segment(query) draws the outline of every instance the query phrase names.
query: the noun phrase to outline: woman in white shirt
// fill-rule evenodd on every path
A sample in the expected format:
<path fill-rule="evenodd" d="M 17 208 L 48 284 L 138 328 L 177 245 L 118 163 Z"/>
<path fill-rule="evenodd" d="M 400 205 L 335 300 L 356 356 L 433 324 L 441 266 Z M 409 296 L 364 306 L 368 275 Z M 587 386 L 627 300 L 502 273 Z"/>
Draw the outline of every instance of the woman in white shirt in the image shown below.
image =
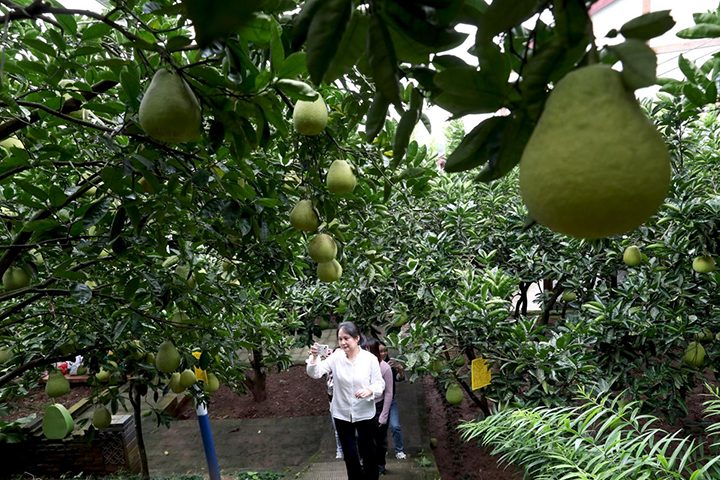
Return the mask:
<path fill-rule="evenodd" d="M 325 360 L 318 359 L 318 343 L 311 347 L 311 355 L 307 361 L 306 372 L 311 377 L 317 379 L 328 373 L 332 372 L 334 384 L 331 410 L 341 443 L 349 480 L 378 480 L 378 463 L 376 458 L 374 441 L 375 429 L 375 399 L 381 396 L 385 387 L 377 358 L 372 354 L 359 347 L 360 334 L 356 325 L 351 322 L 342 322 L 337 329 L 339 348 Z M 360 463 L 360 455 L 363 459 L 363 464 Z"/>

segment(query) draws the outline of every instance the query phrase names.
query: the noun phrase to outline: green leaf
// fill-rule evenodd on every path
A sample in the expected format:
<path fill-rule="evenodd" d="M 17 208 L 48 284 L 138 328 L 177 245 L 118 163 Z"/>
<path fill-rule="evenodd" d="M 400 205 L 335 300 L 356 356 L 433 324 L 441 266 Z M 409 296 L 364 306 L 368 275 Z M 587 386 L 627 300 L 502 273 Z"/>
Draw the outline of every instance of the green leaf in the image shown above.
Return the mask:
<path fill-rule="evenodd" d="M 293 50 L 299 50 L 301 46 L 305 43 L 312 20 L 314 16 L 326 0 L 307 0 L 299 14 L 295 17 L 292 35 L 292 44 Z"/>
<path fill-rule="evenodd" d="M 112 202 L 112 198 L 106 198 L 93 203 L 85 213 L 82 220 L 83 229 L 87 230 L 99 222 L 107 213 Z"/>
<path fill-rule="evenodd" d="M 39 39 L 25 38 L 22 41 L 24 44 L 35 50 L 51 57 L 57 57 L 57 52 L 52 46 L 48 44 L 44 41 Z"/>
<path fill-rule="evenodd" d="M 364 52 L 367 44 L 367 32 L 369 25 L 369 18 L 357 11 L 351 18 L 347 28 L 344 33 L 336 54 L 326 72 L 323 81 L 329 84 L 351 71 L 352 67 L 356 64 Z"/>
<path fill-rule="evenodd" d="M 367 50 L 368 60 L 377 89 L 391 103 L 400 109 L 402 104 L 397 64 L 392 42 L 386 25 L 377 15 L 373 15 L 370 20 Z"/>
<path fill-rule="evenodd" d="M 182 35 L 178 35 L 173 37 L 169 39 L 166 45 L 166 49 L 170 52 L 176 51 L 181 49 L 191 44 L 192 43 L 191 39 L 187 37 Z"/>
<path fill-rule="evenodd" d="M 124 172 L 122 167 L 106 167 L 101 170 L 100 175 L 105 185 L 111 190 L 116 193 L 120 193 L 124 186 L 123 187 Z"/>
<path fill-rule="evenodd" d="M 271 40 L 272 17 L 263 13 L 253 13 L 243 22 L 239 31 L 240 36 L 247 41 L 264 48 L 269 47 Z"/>
<path fill-rule="evenodd" d="M 720 25 L 710 24 L 701 24 L 678 31 L 676 35 L 680 38 L 689 39 L 712 38 L 720 37 Z"/>
<path fill-rule="evenodd" d="M 710 83 L 705 93 L 705 102 L 708 103 L 715 103 L 717 100 L 718 95 L 718 91 L 717 86 L 715 82 L 710 82 Z"/>
<path fill-rule="evenodd" d="M 393 150 L 393 159 L 391 163 L 391 168 L 396 168 L 401 162 L 405 154 L 412 133 L 415 126 L 419 120 L 420 112 L 416 110 L 408 110 L 403 114 L 399 123 L 395 134 Z"/>
<path fill-rule="evenodd" d="M 284 93 L 296 100 L 313 101 L 317 99 L 318 93 L 311 87 L 305 83 L 300 81 L 288 79 L 281 79 L 276 82 L 276 86 Z"/>
<path fill-rule="evenodd" d="M 282 31 L 280 26 L 276 20 L 272 18 L 270 27 L 271 39 L 270 43 L 271 59 L 271 67 L 274 73 L 278 73 L 282 67 L 285 56 L 285 53 L 281 37 L 282 35 Z"/>
<path fill-rule="evenodd" d="M 392 185 L 389 180 L 385 183 L 384 188 L 383 203 L 387 203 L 390 198 L 392 191 Z"/>
<path fill-rule="evenodd" d="M 385 124 L 389 103 L 387 99 L 379 92 L 377 92 L 368 111 L 365 130 L 365 139 L 367 143 L 371 143 L 382 130 Z"/>
<path fill-rule="evenodd" d="M 430 47 L 429 52 L 433 53 L 450 50 L 462 44 L 468 35 L 454 30 L 454 29 L 436 25 L 427 20 L 425 12 L 421 7 L 411 4 L 401 4 L 397 2 L 386 2 L 386 11 L 388 16 L 401 32 L 405 34 L 415 41 L 427 47 Z"/>
<path fill-rule="evenodd" d="M 296 52 L 285 59 L 278 73 L 278 78 L 292 78 L 301 75 L 306 72 L 306 52 Z"/>
<path fill-rule="evenodd" d="M 318 85 L 322 83 L 325 74 L 335 56 L 353 11 L 353 0 L 325 0 L 321 9 L 317 11 L 313 17 L 308 31 L 306 48 L 307 56 L 307 68 L 314 83 Z"/>
<path fill-rule="evenodd" d="M 655 52 L 646 44 L 640 40 L 630 39 L 622 43 L 609 48 L 618 56 L 623 65 L 622 78 L 625 85 L 628 90 L 632 91 L 639 88 L 647 87 L 656 83 L 657 58 Z"/>
<path fill-rule="evenodd" d="M 55 185 L 51 185 L 49 192 L 49 200 L 51 205 L 56 208 L 64 204 L 67 198 L 62 189 Z"/>
<path fill-rule="evenodd" d="M 128 67 L 123 69 L 120 75 L 120 83 L 128 98 L 132 107 L 137 111 L 139 108 L 139 97 L 142 91 L 140 80 L 139 71 L 136 67 Z"/>
<path fill-rule="evenodd" d="M 434 102 L 457 116 L 461 116 L 467 113 L 492 113 L 506 105 L 510 84 L 497 85 L 492 75 L 486 72 L 465 68 L 452 68 L 437 73 L 434 78 L 435 84 L 445 92 L 433 98 Z"/>
<path fill-rule="evenodd" d="M 29 222 L 23 226 L 23 231 L 28 232 L 42 232 L 55 229 L 60 226 L 59 222 L 53 219 L 43 219 Z"/>
<path fill-rule="evenodd" d="M 545 2 L 538 0 L 494 0 L 488 7 L 482 17 L 482 23 L 478 26 L 479 32 L 477 34 L 489 39 L 494 37 L 500 33 L 508 31 L 526 20 L 536 13 L 540 5 Z"/>
<path fill-rule="evenodd" d="M 494 134 L 488 138 L 488 161 L 484 168 L 476 177 L 475 181 L 489 182 L 500 178 L 507 174 L 520 162 L 522 154 L 535 126 L 534 122 L 526 112 L 521 111 L 510 114 L 502 129 L 495 130 Z"/>
<path fill-rule="evenodd" d="M 421 120 L 427 131 L 430 135 L 432 132 L 432 125 L 430 120 L 428 116 L 424 113 L 421 116 Z"/>
<path fill-rule="evenodd" d="M 694 63 L 687 59 L 681 54 L 678 58 L 678 65 L 681 71 L 689 82 L 696 84 L 698 83 L 699 79 L 703 78 L 703 75 L 695 65 Z"/>
<path fill-rule="evenodd" d="M 635 18 L 626 23 L 621 27 L 620 32 L 624 37 L 645 41 L 662 35 L 671 29 L 676 23 L 670 14 L 671 10 L 650 12 Z"/>
<path fill-rule="evenodd" d="M 82 36 L 82 40 L 86 41 L 89 40 L 102 37 L 108 34 L 112 29 L 110 26 L 104 23 L 95 23 L 88 28 L 83 31 Z"/>
<path fill-rule="evenodd" d="M 181 0 L 187 14 L 192 21 L 198 44 L 204 48 L 217 39 L 223 39 L 243 26 L 251 14 L 261 8 L 264 3 L 264 0 L 248 0 L 238 1 L 216 0 Z"/>
<path fill-rule="evenodd" d="M 693 84 L 689 83 L 685 83 L 682 88 L 682 92 L 684 96 L 694 104 L 699 107 L 703 106 L 707 103 L 705 95 L 701 89 L 697 86 Z"/>
<path fill-rule="evenodd" d="M 126 218 L 126 210 L 121 207 L 117 211 L 112 223 L 109 240 L 111 241 L 118 237 L 122 233 L 124 226 Z"/>
<path fill-rule="evenodd" d="M 29 193 L 36 198 L 44 202 L 48 199 L 48 195 L 45 191 L 26 181 L 17 179 L 15 182 L 18 185 L 25 191 Z"/>
<path fill-rule="evenodd" d="M 265 117 L 278 131 L 283 137 L 287 137 L 288 133 L 286 122 L 280 106 L 266 95 L 253 97 L 253 101 L 260 106 Z"/>
<path fill-rule="evenodd" d="M 140 285 L 140 279 L 137 277 L 131 277 L 125 284 L 123 291 L 123 297 L 127 302 L 133 299 Z"/>
<path fill-rule="evenodd" d="M 210 355 L 207 351 L 203 351 L 201 355 L 199 361 L 199 365 L 200 369 L 206 370 L 208 367 L 210 363 L 212 357 Z"/>
<path fill-rule="evenodd" d="M 502 130 L 508 121 L 508 117 L 492 117 L 485 120 L 476 126 L 466 135 L 458 146 L 447 159 L 444 168 L 446 172 L 454 173 L 469 170 L 486 163 L 488 158 L 487 145 L 486 143 L 489 136 L 495 134 L 494 132 Z"/>
<path fill-rule="evenodd" d="M 77 33 L 77 23 L 73 15 L 54 14 L 55 19 L 61 26 L 66 34 L 74 37 Z"/>

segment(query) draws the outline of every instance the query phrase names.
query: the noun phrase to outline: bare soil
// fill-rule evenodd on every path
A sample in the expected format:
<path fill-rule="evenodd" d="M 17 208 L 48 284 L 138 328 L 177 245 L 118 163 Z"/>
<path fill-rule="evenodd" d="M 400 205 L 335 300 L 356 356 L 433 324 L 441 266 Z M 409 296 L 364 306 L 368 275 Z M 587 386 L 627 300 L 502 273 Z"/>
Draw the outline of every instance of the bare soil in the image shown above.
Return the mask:
<path fill-rule="evenodd" d="M 265 401 L 256 403 L 251 394 L 237 394 L 228 387 L 221 385 L 220 389 L 216 392 L 208 407 L 208 413 L 211 419 L 276 418 L 288 418 L 318 416 L 328 415 L 329 409 L 325 380 L 314 380 L 307 375 L 303 365 L 293 366 L 287 371 L 268 374 L 266 386 L 268 397 Z M 183 420 L 197 419 L 194 407 L 188 402 L 178 414 L 178 419 Z"/>
<path fill-rule="evenodd" d="M 457 427 L 463 421 L 475 420 L 481 412 L 480 408 L 476 406 L 465 396 L 461 404 L 457 406 L 452 406 L 446 401 L 444 392 L 439 388 L 435 379 L 427 375 L 423 379 L 423 389 L 428 410 L 428 424 L 430 437 L 438 439 L 438 446 L 433 451 L 438 468 L 443 480 L 506 480 L 522 478 L 520 471 L 511 466 L 499 465 L 496 458 L 490 455 L 489 451 L 479 446 L 474 442 L 466 442 L 461 440 Z"/>

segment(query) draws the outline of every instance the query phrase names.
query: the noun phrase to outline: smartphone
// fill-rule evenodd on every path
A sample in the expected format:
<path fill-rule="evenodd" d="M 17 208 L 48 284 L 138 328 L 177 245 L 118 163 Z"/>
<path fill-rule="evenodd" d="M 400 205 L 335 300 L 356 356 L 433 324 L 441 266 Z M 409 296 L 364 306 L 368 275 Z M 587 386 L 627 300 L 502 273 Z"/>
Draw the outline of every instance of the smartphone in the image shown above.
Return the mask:
<path fill-rule="evenodd" d="M 329 347 L 328 345 L 324 345 L 320 344 L 322 345 L 318 345 L 317 349 L 318 353 L 319 356 L 323 356 L 324 357 L 328 356 L 329 352 Z"/>

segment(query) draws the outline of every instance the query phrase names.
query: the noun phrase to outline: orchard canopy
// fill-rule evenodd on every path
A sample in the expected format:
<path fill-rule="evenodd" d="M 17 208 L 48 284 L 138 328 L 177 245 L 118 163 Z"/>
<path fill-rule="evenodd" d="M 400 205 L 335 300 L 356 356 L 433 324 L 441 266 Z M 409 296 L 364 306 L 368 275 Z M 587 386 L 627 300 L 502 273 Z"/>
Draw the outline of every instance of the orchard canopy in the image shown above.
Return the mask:
<path fill-rule="evenodd" d="M 388 326 L 389 340 L 415 374 L 442 372 L 468 386 L 450 367 L 451 355 L 482 356 L 502 364 L 506 375 L 487 391 L 500 400 L 553 402 L 570 397 L 575 386 L 602 377 L 614 384 L 631 374 L 633 360 L 682 355 L 687 336 L 700 332 L 718 304 L 711 287 L 689 269 L 694 257 L 701 258 L 697 274 L 712 272 L 717 241 L 707 223 L 691 228 L 681 220 L 695 205 L 684 189 L 702 172 L 715 175 L 700 152 L 714 141 L 713 128 L 692 137 L 699 149 L 689 153 L 683 133 L 717 97 L 718 58 L 700 66 L 683 59 L 684 81 L 656 79 L 656 55 L 646 42 L 674 26 L 668 11 L 650 13 L 616 27 L 612 46 L 598 48 L 588 11 L 593 1 L 446 0 L 170 1 L 104 2 L 103 12 L 66 8 L 58 1 L 2 1 L 0 79 L 2 159 L 0 163 L 0 275 L 0 338 L 3 362 L 0 388 L 23 394 L 49 364 L 84 354 L 90 372 L 108 380 L 128 375 L 152 388 L 157 368 L 166 373 L 196 365 L 218 374 L 224 381 L 261 397 L 267 367 L 288 365 L 288 348 L 313 342 L 317 319 L 333 312 L 358 321 L 366 331 Z M 424 107 L 437 104 L 457 119 L 470 114 L 491 114 L 467 135 L 455 133 L 455 148 L 440 174 L 435 165 L 436 151 L 411 139 L 414 128 L 432 128 Z M 656 262 L 641 252 L 643 275 L 615 290 L 623 249 L 631 242 L 655 245 Z M 677 371 L 654 360 L 659 374 L 680 377 L 653 406 L 678 412 L 694 361 Z M 632 97 L 633 90 L 659 83 L 682 102 L 666 101 L 650 106 L 656 127 Z M 558 328 L 548 318 L 565 289 L 578 293 L 565 299 L 574 306 L 590 305 Z M 687 38 L 713 37 L 720 28 L 718 15 L 708 12 L 683 34 Z M 529 286 L 544 279 L 555 281 L 541 298 L 542 317 L 527 317 Z M 478 67 L 446 52 L 467 40 L 462 25 L 476 27 L 471 49 Z M 650 330 L 640 312 L 680 321 L 671 332 Z M 620 357 L 616 349 L 626 344 L 638 349 L 658 335 L 646 357 Z M 602 128 L 573 131 L 596 112 L 593 101 L 602 103 Z M 171 341 L 181 358 L 156 363 L 152 355 Z M 628 149 L 636 135 L 653 148 L 652 154 Z M 584 148 L 593 156 L 580 155 L 578 171 L 565 161 Z M 514 168 L 532 152 L 532 174 Z M 715 203 L 697 207 L 710 223 Z M 655 389 L 646 376 L 637 389 Z M 564 105 L 572 105 L 572 119 L 563 118 Z M 410 336 L 396 335 L 407 320 Z M 659 272 L 675 271 L 683 282 Z M 670 167 L 678 180 L 670 187 Z M 689 300 L 706 296 L 702 306 Z"/>

